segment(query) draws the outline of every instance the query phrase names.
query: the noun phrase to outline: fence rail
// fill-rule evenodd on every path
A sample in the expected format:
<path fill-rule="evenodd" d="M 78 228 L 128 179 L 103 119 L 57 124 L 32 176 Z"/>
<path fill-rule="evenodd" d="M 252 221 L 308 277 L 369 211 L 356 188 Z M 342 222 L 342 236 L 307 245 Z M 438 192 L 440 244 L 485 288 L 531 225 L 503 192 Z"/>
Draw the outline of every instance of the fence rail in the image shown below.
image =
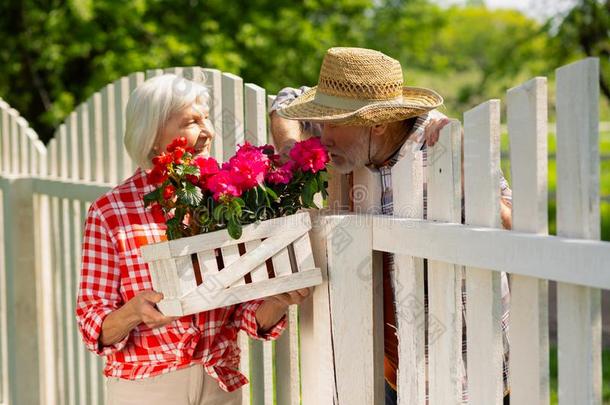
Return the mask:
<path fill-rule="evenodd" d="M 499 404 L 502 396 L 501 271 L 511 273 L 510 358 L 511 404 L 549 403 L 548 280 L 558 281 L 559 363 L 559 404 L 601 403 L 601 318 L 600 289 L 610 289 L 610 243 L 599 241 L 598 60 L 586 59 L 557 70 L 557 219 L 559 236 L 547 236 L 547 79 L 536 78 L 507 93 L 507 127 L 509 136 L 513 197 L 513 231 L 499 230 L 500 100 L 490 100 L 464 114 L 464 136 L 457 120 L 442 131 L 439 144 L 428 150 L 426 166 L 422 151 L 407 154 L 392 169 L 393 216 L 367 215 L 380 212 L 381 183 L 378 171 L 366 167 L 353 173 L 353 182 L 337 174 L 330 179 L 330 207 L 354 207 L 352 215 L 330 211 L 315 213 L 311 236 L 316 264 L 322 269 L 325 282 L 315 289 L 311 300 L 289 311 L 288 329 L 278 342 L 250 342 L 241 335 L 242 371 L 251 377 L 250 389 L 243 390 L 243 404 L 316 404 L 383 405 L 383 359 L 382 252 L 393 252 L 396 271 L 392 272 L 399 341 L 398 395 L 400 404 L 445 403 L 460 403 L 462 388 L 462 289 L 466 290 L 467 361 L 469 404 Z M 0 404 L 103 404 L 105 383 L 101 373 L 102 360 L 86 351 L 77 332 L 74 313 L 78 280 L 82 229 L 90 202 L 131 174 L 135 168 L 122 146 L 125 106 L 130 92 L 146 79 L 169 71 L 205 83 L 211 91 L 210 113 L 217 135 L 212 144 L 213 155 L 223 161 L 245 140 L 261 145 L 269 140 L 265 109 L 274 100 L 261 88 L 231 74 L 212 69 L 175 68 L 134 73 L 107 85 L 69 115 L 46 148 L 15 110 L 0 99 L 0 257 L 0 400 Z M 460 223 L 464 197 L 465 225 Z M 427 199 L 427 216 L 424 220 L 424 194 Z M 425 360 L 425 342 L 429 343 L 429 357 Z"/>

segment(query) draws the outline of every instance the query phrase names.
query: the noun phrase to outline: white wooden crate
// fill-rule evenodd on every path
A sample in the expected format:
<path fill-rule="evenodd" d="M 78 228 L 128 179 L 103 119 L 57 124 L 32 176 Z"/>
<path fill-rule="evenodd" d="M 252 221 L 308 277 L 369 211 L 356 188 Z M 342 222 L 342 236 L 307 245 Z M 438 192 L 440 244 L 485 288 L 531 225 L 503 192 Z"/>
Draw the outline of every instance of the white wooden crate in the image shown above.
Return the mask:
<path fill-rule="evenodd" d="M 181 316 L 209 310 L 317 285 L 322 283 L 321 271 L 314 263 L 309 235 L 312 223 L 308 212 L 293 215 L 244 226 L 241 239 L 236 240 L 231 238 L 225 230 L 144 246 L 141 250 L 143 259 L 148 264 L 154 290 L 164 294 L 164 299 L 157 305 L 161 312 L 168 316 Z"/>

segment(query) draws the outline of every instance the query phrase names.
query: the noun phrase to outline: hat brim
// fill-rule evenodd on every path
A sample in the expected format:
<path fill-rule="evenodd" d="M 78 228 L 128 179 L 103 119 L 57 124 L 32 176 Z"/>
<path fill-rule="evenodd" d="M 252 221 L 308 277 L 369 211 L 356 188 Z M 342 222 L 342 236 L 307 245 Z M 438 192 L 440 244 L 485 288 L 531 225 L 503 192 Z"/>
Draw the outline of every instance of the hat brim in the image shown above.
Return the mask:
<path fill-rule="evenodd" d="M 413 87 L 404 87 L 402 101 L 383 101 L 375 102 L 355 110 L 349 110 L 322 105 L 314 101 L 317 87 L 313 87 L 302 94 L 286 106 L 277 111 L 280 116 L 287 119 L 314 122 L 327 122 L 342 125 L 352 125 L 367 126 L 390 122 L 398 121 L 421 115 L 442 105 L 444 101 L 439 94 L 430 89 Z"/>

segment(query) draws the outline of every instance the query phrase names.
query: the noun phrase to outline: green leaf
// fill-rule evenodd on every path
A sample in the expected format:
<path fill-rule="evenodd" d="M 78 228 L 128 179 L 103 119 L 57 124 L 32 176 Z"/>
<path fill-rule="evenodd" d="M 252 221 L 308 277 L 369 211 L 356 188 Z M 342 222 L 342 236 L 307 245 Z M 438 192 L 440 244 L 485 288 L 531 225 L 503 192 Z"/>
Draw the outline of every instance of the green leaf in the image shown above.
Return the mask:
<path fill-rule="evenodd" d="M 167 226 L 166 235 L 169 241 L 170 240 L 177 239 L 181 237 L 180 226 L 180 222 L 178 218 L 174 217 L 167 221 Z"/>
<path fill-rule="evenodd" d="M 277 201 L 278 199 L 278 197 L 274 190 L 268 187 L 264 187 L 264 189 L 268 195 L 273 201 Z"/>
<path fill-rule="evenodd" d="M 238 239 L 241 237 L 242 233 L 242 226 L 238 222 L 234 220 L 230 220 L 228 223 L 227 229 L 230 236 L 234 239 Z"/>
<path fill-rule="evenodd" d="M 184 187 L 179 189 L 177 192 L 178 200 L 182 203 L 191 206 L 198 206 L 202 200 L 203 196 L 200 188 L 194 185 L 189 182 L 186 182 Z"/>
<path fill-rule="evenodd" d="M 183 176 L 184 175 L 190 175 L 199 176 L 200 174 L 200 170 L 198 166 L 190 165 L 185 165 L 182 171 Z"/>
<path fill-rule="evenodd" d="M 216 221 L 219 222 L 224 213 L 226 209 L 226 206 L 221 204 L 215 207 L 213 212 L 213 216 Z"/>
<path fill-rule="evenodd" d="M 162 196 L 161 188 L 158 188 L 153 191 L 149 193 L 144 196 L 144 200 L 145 206 L 147 206 L 155 202 L 157 202 L 161 200 Z"/>
<path fill-rule="evenodd" d="M 311 207 L 314 205 L 313 202 L 313 197 L 316 192 L 317 186 L 315 179 L 311 179 L 306 182 L 302 191 L 302 197 L 303 203 L 305 207 Z"/>

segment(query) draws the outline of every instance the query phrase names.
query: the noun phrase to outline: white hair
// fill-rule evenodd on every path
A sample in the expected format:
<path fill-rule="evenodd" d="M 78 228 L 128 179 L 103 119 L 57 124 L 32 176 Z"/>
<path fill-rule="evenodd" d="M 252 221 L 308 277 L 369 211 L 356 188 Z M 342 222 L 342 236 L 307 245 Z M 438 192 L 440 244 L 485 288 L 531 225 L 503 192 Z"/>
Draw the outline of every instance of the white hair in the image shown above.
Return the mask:
<path fill-rule="evenodd" d="M 147 80 L 136 88 L 130 95 L 126 108 L 126 126 L 124 140 L 124 144 L 129 155 L 138 166 L 144 169 L 148 169 L 152 167 L 153 148 L 158 139 L 160 132 L 166 124 L 171 115 L 191 105 L 196 101 L 202 104 L 208 111 L 209 92 L 203 84 L 186 79 L 173 74 L 165 74 Z"/>

